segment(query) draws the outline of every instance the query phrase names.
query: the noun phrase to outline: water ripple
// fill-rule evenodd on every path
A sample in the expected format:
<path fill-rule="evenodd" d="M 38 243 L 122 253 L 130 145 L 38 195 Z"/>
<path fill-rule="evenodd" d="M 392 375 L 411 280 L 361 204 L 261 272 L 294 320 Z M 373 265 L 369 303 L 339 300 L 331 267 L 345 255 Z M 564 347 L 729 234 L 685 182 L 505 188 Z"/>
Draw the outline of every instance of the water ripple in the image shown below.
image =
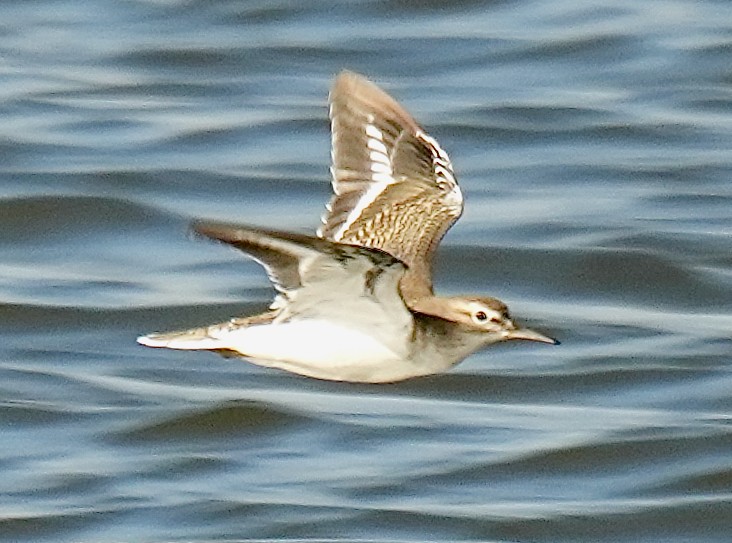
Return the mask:
<path fill-rule="evenodd" d="M 732 134 L 729 5 L 716 1 L 599 2 L 354 0 L 293 3 L 171 1 L 80 4 L 64 0 L 0 3 L 0 253 L 0 470 L 0 540 L 103 541 L 419 542 L 458 541 L 727 542 L 732 531 L 732 384 L 729 355 L 732 339 L 730 192 Z M 518 343 L 487 348 L 444 375 L 379 387 L 314 381 L 207 353 L 143 349 L 134 342 L 139 333 L 200 325 L 264 310 L 274 295 L 262 268 L 237 252 L 190 235 L 189 221 L 203 217 L 313 233 L 329 195 L 327 91 L 334 74 L 345 68 L 364 72 L 394 93 L 450 153 L 466 199 L 465 214 L 445 239 L 437 258 L 436 289 L 441 294 L 480 293 L 505 299 L 517 321 L 561 338 L 560 348 Z"/>

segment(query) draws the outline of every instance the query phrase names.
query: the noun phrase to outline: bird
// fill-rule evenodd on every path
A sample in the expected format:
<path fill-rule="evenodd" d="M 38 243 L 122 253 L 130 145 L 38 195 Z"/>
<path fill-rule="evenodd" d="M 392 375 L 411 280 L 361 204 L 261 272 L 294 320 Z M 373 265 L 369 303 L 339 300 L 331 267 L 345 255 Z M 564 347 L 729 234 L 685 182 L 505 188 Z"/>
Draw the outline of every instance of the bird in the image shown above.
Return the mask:
<path fill-rule="evenodd" d="M 322 380 L 362 383 L 391 383 L 445 372 L 475 352 L 492 344 L 517 339 L 558 345 L 559 341 L 515 323 L 503 301 L 487 296 L 436 296 L 432 287 L 432 260 L 441 239 L 463 212 L 463 196 L 447 153 L 393 97 L 362 75 L 346 70 L 336 76 L 329 94 L 329 115 L 331 126 L 331 173 L 332 195 L 315 236 L 220 222 L 195 222 L 191 228 L 198 234 L 237 248 L 263 266 L 277 293 L 265 313 L 229 319 L 221 323 L 175 332 L 152 333 L 138 338 L 138 343 L 150 347 L 186 350 L 205 350 L 243 358 L 255 364 Z"/>

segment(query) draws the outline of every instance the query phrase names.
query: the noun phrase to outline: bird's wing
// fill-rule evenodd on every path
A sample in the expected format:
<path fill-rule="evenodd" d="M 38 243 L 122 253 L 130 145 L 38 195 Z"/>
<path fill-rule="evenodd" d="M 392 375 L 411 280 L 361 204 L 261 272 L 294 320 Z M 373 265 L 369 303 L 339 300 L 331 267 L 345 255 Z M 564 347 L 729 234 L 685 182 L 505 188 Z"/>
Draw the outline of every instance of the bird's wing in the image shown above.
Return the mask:
<path fill-rule="evenodd" d="M 249 227 L 215 223 L 196 223 L 192 228 L 198 233 L 238 248 L 263 265 L 278 293 L 269 312 L 251 317 L 239 318 L 209 326 L 182 331 L 155 333 L 138 338 L 138 342 L 146 346 L 180 349 L 205 349 L 225 352 L 235 350 L 225 338 L 238 330 L 260 324 L 271 324 L 324 321 L 373 337 L 397 351 L 404 348 L 400 338 L 409 337 L 412 332 L 413 318 L 399 292 L 399 284 L 407 267 L 402 262 L 385 252 L 376 249 L 340 244 L 315 237 Z M 324 337 L 323 341 L 340 339 Z"/>
<path fill-rule="evenodd" d="M 433 254 L 443 236 L 460 215 L 463 207 L 463 198 L 455 178 L 449 157 L 440 147 L 393 98 L 360 75 L 345 71 L 337 77 L 330 94 L 330 112 L 332 136 L 332 183 L 334 194 L 328 205 L 318 235 L 327 240 L 383 250 L 407 264 L 408 269 L 401 285 L 406 299 L 432 294 L 431 263 Z"/>
<path fill-rule="evenodd" d="M 295 318 L 316 318 L 320 316 L 359 328 L 368 327 L 371 321 L 392 320 L 401 323 L 411 322 L 411 316 L 399 293 L 398 286 L 406 268 L 402 262 L 381 250 L 335 243 L 311 236 L 240 226 L 211 223 L 200 223 L 193 226 L 196 232 L 238 248 L 263 265 L 278 294 L 271 308 L 277 311 L 277 322 Z"/>

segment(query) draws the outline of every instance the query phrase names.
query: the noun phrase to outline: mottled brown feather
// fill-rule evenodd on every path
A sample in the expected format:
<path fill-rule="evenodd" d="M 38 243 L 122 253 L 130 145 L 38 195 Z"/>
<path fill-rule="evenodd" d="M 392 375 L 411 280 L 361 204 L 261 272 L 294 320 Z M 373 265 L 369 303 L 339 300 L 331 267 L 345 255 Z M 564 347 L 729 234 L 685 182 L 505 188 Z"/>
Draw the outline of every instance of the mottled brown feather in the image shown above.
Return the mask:
<path fill-rule="evenodd" d="M 433 255 L 441 239 L 462 212 L 462 199 L 449 159 L 439 146 L 396 101 L 375 85 L 357 74 L 345 72 L 338 76 L 330 94 L 333 154 L 332 174 L 334 195 L 328 206 L 319 235 L 333 241 L 380 249 L 403 261 L 409 267 L 401 283 L 402 294 L 407 301 L 432 295 L 431 267 Z M 383 167 L 390 171 L 382 174 Z"/>

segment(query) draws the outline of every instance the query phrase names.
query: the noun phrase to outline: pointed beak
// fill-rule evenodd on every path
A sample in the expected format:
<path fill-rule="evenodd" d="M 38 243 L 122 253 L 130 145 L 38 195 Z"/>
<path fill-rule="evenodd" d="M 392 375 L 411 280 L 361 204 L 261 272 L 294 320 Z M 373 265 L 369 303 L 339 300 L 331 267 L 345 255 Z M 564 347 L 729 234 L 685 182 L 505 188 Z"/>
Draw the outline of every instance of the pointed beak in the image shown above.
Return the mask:
<path fill-rule="evenodd" d="M 507 332 L 506 339 L 515 339 L 533 341 L 541 342 L 554 345 L 558 345 L 560 342 L 554 339 L 529 329 L 515 329 Z"/>

